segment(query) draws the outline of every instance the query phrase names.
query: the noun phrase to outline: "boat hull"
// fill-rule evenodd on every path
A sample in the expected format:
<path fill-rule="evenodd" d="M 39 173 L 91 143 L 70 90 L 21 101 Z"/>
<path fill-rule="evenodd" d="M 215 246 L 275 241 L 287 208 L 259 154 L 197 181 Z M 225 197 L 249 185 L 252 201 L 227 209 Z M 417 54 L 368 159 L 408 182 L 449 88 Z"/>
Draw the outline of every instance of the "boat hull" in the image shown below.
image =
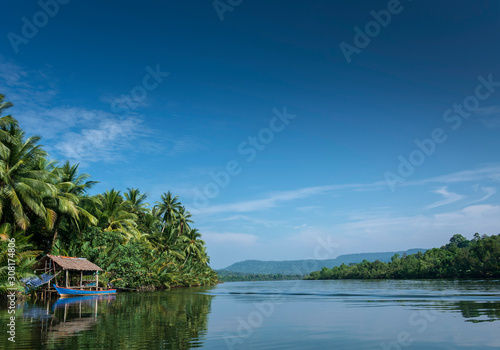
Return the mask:
<path fill-rule="evenodd" d="M 58 287 L 54 285 L 54 287 L 58 293 L 61 297 L 87 296 L 98 295 L 105 295 L 116 294 L 117 290 L 115 289 L 104 290 L 100 291 L 92 290 L 80 290 L 68 288 Z"/>

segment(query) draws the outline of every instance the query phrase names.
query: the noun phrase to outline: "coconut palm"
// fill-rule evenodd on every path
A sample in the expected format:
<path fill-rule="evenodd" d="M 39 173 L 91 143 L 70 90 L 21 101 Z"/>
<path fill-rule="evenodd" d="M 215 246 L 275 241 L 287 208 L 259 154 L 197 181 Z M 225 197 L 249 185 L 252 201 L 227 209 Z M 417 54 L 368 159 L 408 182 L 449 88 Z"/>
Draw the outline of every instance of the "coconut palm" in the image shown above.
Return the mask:
<path fill-rule="evenodd" d="M 6 102 L 4 94 L 0 94 L 0 148 L 2 153 L 6 151 L 3 142 L 13 142 L 14 139 L 8 130 L 12 128 L 18 128 L 18 122 L 10 115 L 8 115 L 1 117 L 7 109 L 11 108 L 14 105 L 10 102 Z"/>
<path fill-rule="evenodd" d="M 193 223 L 193 221 L 189 218 L 193 217 L 189 211 L 186 211 L 185 207 L 181 207 L 178 211 L 176 217 L 176 222 L 178 223 L 179 227 L 179 231 L 178 236 L 182 236 L 184 227 L 185 228 L 190 230 L 189 223 Z"/>
<path fill-rule="evenodd" d="M 185 235 L 180 237 L 180 240 L 184 246 L 184 251 L 186 255 L 186 260 L 185 258 L 184 265 L 189 257 L 193 257 L 198 260 L 203 262 L 205 253 L 205 242 L 201 238 L 201 233 L 196 229 L 188 229 Z"/>
<path fill-rule="evenodd" d="M 47 227 L 52 227 L 55 218 L 52 211 L 46 209 L 43 203 L 43 198 L 55 196 L 57 190 L 49 181 L 51 174 L 45 169 L 40 169 L 39 164 L 47 155 L 38 144 L 40 138 L 34 135 L 25 140 L 23 131 L 17 127 L 17 122 L 12 123 L 2 117 L 0 121 L 0 142 L 2 146 L 0 150 L 0 207 L 1 223 L 10 223 L 22 230 L 26 230 L 30 223 L 30 219 L 37 217 L 44 219 Z"/>
<path fill-rule="evenodd" d="M 163 221 L 163 225 L 162 232 L 164 231 L 167 224 L 172 224 L 177 214 L 181 207 L 181 203 L 178 200 L 178 196 L 174 196 L 169 190 L 166 194 L 164 192 L 161 196 L 161 201 L 156 203 L 155 207 L 157 208 L 157 212 Z"/>
<path fill-rule="evenodd" d="M 80 201 L 84 193 L 95 185 L 96 181 L 85 181 L 91 176 L 85 173 L 78 175 L 78 164 L 71 166 L 69 162 L 65 162 L 60 168 L 50 163 L 41 166 L 41 168 L 51 169 L 51 175 L 50 180 L 57 190 L 55 195 L 44 200 L 45 208 L 52 210 L 55 214 L 55 219 L 52 231 L 52 240 L 51 249 L 52 251 L 58 237 L 58 231 L 62 221 L 65 219 L 79 229 L 79 219 L 83 217 L 87 221 L 93 224 L 97 224 L 97 219 L 80 205 Z"/>
<path fill-rule="evenodd" d="M 182 261 L 185 257 L 182 246 L 177 238 L 177 230 L 173 225 L 168 225 L 163 233 L 158 232 L 148 238 L 152 243 L 154 247 L 153 252 L 165 253 L 179 261 Z"/>
<path fill-rule="evenodd" d="M 141 234 L 136 228 L 136 224 L 137 216 L 134 214 L 127 211 L 128 205 L 123 199 L 119 192 L 113 189 L 107 191 L 103 194 L 99 195 L 98 198 L 102 204 L 100 209 L 98 209 L 97 214 L 99 225 L 106 231 L 118 231 L 124 234 L 127 241 L 133 237 L 140 238 Z"/>
<path fill-rule="evenodd" d="M 128 192 L 124 193 L 126 199 L 130 208 L 131 212 L 135 214 L 144 213 L 147 211 L 147 206 L 149 206 L 149 204 L 145 202 L 147 198 L 147 194 L 141 194 L 139 189 L 131 188 L 127 188 Z"/>

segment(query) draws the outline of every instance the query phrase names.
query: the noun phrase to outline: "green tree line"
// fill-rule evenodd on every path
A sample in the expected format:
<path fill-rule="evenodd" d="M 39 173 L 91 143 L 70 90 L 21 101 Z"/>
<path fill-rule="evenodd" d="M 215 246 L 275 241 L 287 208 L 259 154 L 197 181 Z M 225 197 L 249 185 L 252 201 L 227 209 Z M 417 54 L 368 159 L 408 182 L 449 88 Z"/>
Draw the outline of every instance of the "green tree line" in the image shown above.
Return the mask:
<path fill-rule="evenodd" d="M 40 143 L 40 136 L 27 137 L 16 119 L 4 113 L 13 105 L 0 95 L 0 293 L 5 293 L 8 286 L 9 258 L 15 261 L 16 285 L 19 291 L 24 290 L 18 280 L 32 275 L 34 262 L 45 254 L 84 257 L 97 264 L 107 272 L 99 279 L 103 284 L 110 282 L 119 287 L 148 288 L 202 285 L 212 285 L 218 282 L 216 273 L 209 267 L 209 257 L 199 231 L 192 226 L 191 214 L 171 192 L 164 193 L 159 200 L 152 206 L 147 203 L 147 195 L 136 188 L 129 188 L 123 193 L 113 188 L 97 195 L 90 195 L 88 191 L 98 182 L 90 180 L 89 174 L 79 172 L 79 164 L 60 163 L 50 159 Z M 8 244 L 15 240 L 15 255 Z"/>
<path fill-rule="evenodd" d="M 415 254 L 400 256 L 396 253 L 388 263 L 378 261 L 370 262 L 365 260 L 360 263 L 347 265 L 343 264 L 330 269 L 325 267 L 320 271 L 313 272 L 306 278 L 315 280 L 320 279 L 401 279 L 468 278 L 500 278 L 500 235 L 481 236 L 477 232 L 471 240 L 467 240 L 464 236 L 457 234 L 452 237 L 449 243 L 439 248 L 435 248 Z"/>
<path fill-rule="evenodd" d="M 293 275 L 279 274 L 257 274 L 236 272 L 224 270 L 216 270 L 217 274 L 221 282 L 225 282 L 248 281 L 267 281 L 290 280 L 302 280 L 305 276 L 297 274 Z"/>

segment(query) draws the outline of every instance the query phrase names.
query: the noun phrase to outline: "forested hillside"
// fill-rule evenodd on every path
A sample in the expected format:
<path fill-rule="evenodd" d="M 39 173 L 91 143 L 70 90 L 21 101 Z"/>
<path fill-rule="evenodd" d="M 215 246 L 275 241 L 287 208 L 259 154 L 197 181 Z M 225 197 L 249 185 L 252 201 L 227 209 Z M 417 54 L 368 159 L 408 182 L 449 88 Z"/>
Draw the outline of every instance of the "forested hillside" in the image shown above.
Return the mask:
<path fill-rule="evenodd" d="M 248 260 L 236 263 L 222 269 L 226 271 L 256 274 L 272 274 L 295 275 L 301 275 L 308 274 L 322 267 L 326 267 L 330 268 L 344 264 L 358 263 L 364 260 L 371 261 L 389 261 L 394 254 L 412 254 L 421 251 L 425 251 L 425 249 L 411 249 L 406 251 L 394 252 L 365 253 L 341 255 L 334 259 L 318 260 L 303 260 L 281 261 L 270 261 Z"/>
<path fill-rule="evenodd" d="M 436 278 L 500 278 L 500 235 L 481 236 L 477 232 L 472 239 L 468 241 L 463 235 L 455 234 L 445 246 L 428 250 L 424 253 L 404 255 L 395 254 L 388 263 L 377 260 L 373 262 L 366 261 L 356 264 L 349 265 L 343 264 L 332 269 L 324 267 L 321 271 L 312 272 L 307 279 L 382 279 L 386 278 L 393 279 Z"/>

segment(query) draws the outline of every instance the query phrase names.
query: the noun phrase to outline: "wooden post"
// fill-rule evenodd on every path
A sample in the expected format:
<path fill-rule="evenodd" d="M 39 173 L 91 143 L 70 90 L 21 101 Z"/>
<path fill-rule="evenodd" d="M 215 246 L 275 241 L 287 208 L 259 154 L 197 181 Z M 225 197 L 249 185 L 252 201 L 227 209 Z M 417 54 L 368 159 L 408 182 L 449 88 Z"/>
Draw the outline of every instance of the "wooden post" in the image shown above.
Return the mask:
<path fill-rule="evenodd" d="M 53 266 L 54 272 L 54 277 L 56 274 L 56 267 L 54 262 Z M 55 277 L 55 285 L 58 286 L 57 277 Z M 50 289 L 50 286 L 49 287 Z"/>
<path fill-rule="evenodd" d="M 80 287 L 83 287 L 83 269 L 81 272 Z"/>
<path fill-rule="evenodd" d="M 66 285 L 67 289 L 69 287 L 68 274 L 69 276 L 68 271 L 70 270 L 66 270 Z"/>
<path fill-rule="evenodd" d="M 99 290 L 98 288 L 98 284 L 99 274 L 98 276 L 99 271 L 96 271 L 96 291 Z"/>

